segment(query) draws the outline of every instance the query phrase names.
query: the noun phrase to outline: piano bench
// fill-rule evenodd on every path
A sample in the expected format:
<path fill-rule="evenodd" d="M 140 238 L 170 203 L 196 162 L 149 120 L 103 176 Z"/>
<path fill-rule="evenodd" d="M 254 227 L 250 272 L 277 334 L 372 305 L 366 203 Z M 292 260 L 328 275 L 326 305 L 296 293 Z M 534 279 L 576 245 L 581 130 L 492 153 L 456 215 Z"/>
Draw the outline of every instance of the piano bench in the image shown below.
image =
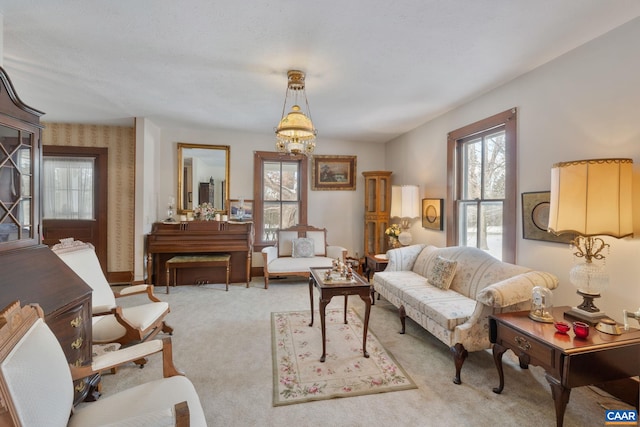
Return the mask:
<path fill-rule="evenodd" d="M 183 268 L 210 267 L 226 267 L 226 291 L 228 291 L 230 274 L 230 260 L 231 256 L 228 254 L 215 254 L 213 255 L 193 255 L 175 256 L 166 261 L 166 293 L 169 294 L 169 287 L 171 283 L 171 277 L 173 277 L 173 286 L 176 286 L 177 278 L 176 270 Z"/>

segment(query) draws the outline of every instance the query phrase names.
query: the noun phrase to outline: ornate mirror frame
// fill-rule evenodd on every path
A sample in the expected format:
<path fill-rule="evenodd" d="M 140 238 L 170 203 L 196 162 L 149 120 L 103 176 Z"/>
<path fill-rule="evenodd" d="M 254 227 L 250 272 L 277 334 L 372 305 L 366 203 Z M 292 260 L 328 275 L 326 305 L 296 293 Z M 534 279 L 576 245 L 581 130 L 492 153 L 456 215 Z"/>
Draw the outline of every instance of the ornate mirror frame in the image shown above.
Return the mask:
<path fill-rule="evenodd" d="M 202 203 L 200 199 L 200 182 L 205 187 L 207 183 L 204 179 L 208 176 L 210 181 L 209 191 L 213 200 L 214 207 L 222 213 L 226 213 L 229 198 L 230 146 L 226 145 L 216 145 L 181 143 L 177 143 L 178 154 L 177 171 L 178 194 L 177 201 L 177 214 L 185 214 L 192 211 L 196 206 Z M 201 168 L 200 172 L 194 172 L 194 163 L 196 168 Z M 202 189 L 206 192 L 206 188 Z"/>

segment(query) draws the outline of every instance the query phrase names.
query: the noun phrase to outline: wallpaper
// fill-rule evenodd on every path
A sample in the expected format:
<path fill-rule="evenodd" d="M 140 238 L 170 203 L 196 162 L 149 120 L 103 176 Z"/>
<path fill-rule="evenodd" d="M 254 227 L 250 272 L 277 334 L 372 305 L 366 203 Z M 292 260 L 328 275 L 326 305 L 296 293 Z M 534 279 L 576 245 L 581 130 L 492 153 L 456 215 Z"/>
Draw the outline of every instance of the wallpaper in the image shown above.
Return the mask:
<path fill-rule="evenodd" d="M 55 123 L 49 123 L 43 122 L 44 127 L 42 139 L 44 145 L 91 147 L 108 147 L 108 214 L 107 237 L 107 271 L 112 272 L 133 271 L 134 249 L 134 210 L 135 174 L 135 128 L 110 126 Z"/>

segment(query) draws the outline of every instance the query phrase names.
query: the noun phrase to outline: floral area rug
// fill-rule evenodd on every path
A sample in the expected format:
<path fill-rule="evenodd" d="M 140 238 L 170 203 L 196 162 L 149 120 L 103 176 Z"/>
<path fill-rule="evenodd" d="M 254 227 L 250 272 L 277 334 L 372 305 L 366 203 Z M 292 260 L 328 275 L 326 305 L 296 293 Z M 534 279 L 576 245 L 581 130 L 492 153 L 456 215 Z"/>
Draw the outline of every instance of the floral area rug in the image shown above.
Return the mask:
<path fill-rule="evenodd" d="M 326 341 L 327 355 L 324 364 L 319 361 L 322 354 L 322 342 L 319 312 L 315 313 L 313 327 L 309 327 L 310 311 L 282 312 L 272 313 L 272 342 L 274 385 L 273 396 L 273 406 L 278 406 L 327 399 L 411 389 L 417 388 L 413 381 L 391 355 L 379 342 L 369 329 L 367 337 L 367 347 L 370 357 L 365 359 L 362 350 L 363 326 L 358 314 L 350 308 L 347 313 L 347 324 L 344 324 L 344 313 L 342 309 L 327 309 L 326 314 Z"/>

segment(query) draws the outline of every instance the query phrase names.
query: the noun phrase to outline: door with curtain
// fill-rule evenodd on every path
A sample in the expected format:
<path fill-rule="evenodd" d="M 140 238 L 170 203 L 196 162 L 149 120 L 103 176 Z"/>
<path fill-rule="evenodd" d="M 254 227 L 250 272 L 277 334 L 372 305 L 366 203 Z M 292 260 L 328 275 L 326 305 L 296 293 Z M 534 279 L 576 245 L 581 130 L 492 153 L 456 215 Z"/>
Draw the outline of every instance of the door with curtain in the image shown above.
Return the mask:
<path fill-rule="evenodd" d="M 50 246 L 58 243 L 60 239 L 71 237 L 77 240 L 91 243 L 95 246 L 97 255 L 104 273 L 107 274 L 107 164 L 108 152 L 107 148 L 94 147 L 50 146 L 44 145 L 43 150 L 42 186 L 43 204 L 43 243 Z"/>

